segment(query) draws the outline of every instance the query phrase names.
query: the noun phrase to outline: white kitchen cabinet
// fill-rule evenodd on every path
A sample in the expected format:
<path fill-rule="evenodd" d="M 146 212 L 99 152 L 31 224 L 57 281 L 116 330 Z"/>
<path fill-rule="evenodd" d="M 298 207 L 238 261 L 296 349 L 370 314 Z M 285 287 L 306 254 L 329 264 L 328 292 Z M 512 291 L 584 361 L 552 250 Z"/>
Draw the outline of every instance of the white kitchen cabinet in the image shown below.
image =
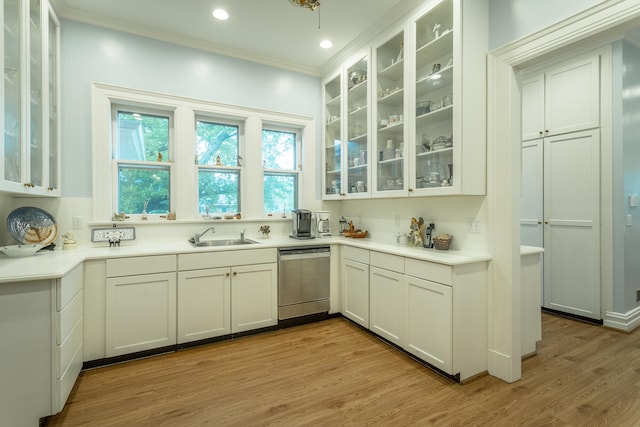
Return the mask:
<path fill-rule="evenodd" d="M 178 255 L 179 284 L 178 295 L 178 326 L 180 343 L 277 325 L 277 249 L 270 248 L 220 252 L 204 252 Z"/>
<path fill-rule="evenodd" d="M 570 59 L 538 72 L 526 76 L 522 84 L 522 141 L 596 128 L 600 126 L 600 56 L 596 54 Z"/>
<path fill-rule="evenodd" d="M 5 0 L 3 4 L 3 46 L 4 54 L 0 59 L 3 65 L 3 112 L 0 116 L 0 128 L 4 129 L 0 162 L 0 190 L 14 193 L 44 196 L 60 196 L 59 186 L 60 120 L 58 113 L 59 97 L 59 21 L 47 0 Z"/>
<path fill-rule="evenodd" d="M 369 251 L 361 249 L 349 247 L 344 247 L 343 252 L 342 270 L 343 300 L 343 315 L 364 327 L 369 329 L 369 311 L 370 307 L 369 296 Z"/>
<path fill-rule="evenodd" d="M 61 411 L 82 367 L 82 320 L 83 310 L 82 299 L 83 277 L 81 264 L 63 277 L 58 279 L 21 282 L 0 284 L 0 339 L 3 344 L 2 361 L 0 368 L 0 425 L 14 426 L 23 425 L 38 425 L 39 419 Z"/>
<path fill-rule="evenodd" d="M 276 325 L 278 321 L 277 312 L 277 263 L 239 266 L 231 267 L 231 333 L 237 333 Z"/>
<path fill-rule="evenodd" d="M 452 291 L 451 287 L 444 285 L 410 276 L 406 276 L 405 280 L 406 286 L 406 340 L 404 348 L 409 352 L 439 369 L 449 374 L 453 374 L 452 366 L 453 362 L 453 336 Z"/>
<path fill-rule="evenodd" d="M 106 356 L 110 357 L 168 346 L 176 344 L 176 255 L 171 255 L 109 259 L 106 263 Z"/>
<path fill-rule="evenodd" d="M 230 268 L 216 268 L 179 272 L 178 276 L 177 301 L 178 306 L 177 311 L 178 315 L 177 322 L 178 327 L 177 334 L 178 344 L 225 335 L 231 333 L 231 319 Z"/>
<path fill-rule="evenodd" d="M 369 56 L 367 51 L 356 54 L 352 60 L 326 80 L 324 84 L 325 125 L 324 132 L 324 199 L 363 198 L 370 197 L 370 114 L 370 101 Z"/>
<path fill-rule="evenodd" d="M 404 330 L 404 308 L 406 304 L 404 293 L 404 261 L 403 257 L 372 251 L 370 255 L 370 314 L 369 329 L 378 335 L 399 346 L 403 346 Z"/>

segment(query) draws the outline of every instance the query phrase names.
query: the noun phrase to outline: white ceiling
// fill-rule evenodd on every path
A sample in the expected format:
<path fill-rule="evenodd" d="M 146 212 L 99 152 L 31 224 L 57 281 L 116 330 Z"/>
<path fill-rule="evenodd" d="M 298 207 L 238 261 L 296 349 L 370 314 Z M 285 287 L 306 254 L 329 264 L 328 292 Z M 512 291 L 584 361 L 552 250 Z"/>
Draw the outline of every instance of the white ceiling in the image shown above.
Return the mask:
<path fill-rule="evenodd" d="M 425 1 L 413 0 L 321 0 L 319 11 L 314 11 L 291 4 L 289 0 L 65 0 L 52 0 L 55 10 L 62 18 L 80 21 L 220 53 L 316 75 L 321 74 L 327 63 L 353 41 L 375 36 L 381 28 L 397 21 L 412 8 Z M 211 16 L 214 8 L 225 8 L 231 17 L 226 21 L 218 21 Z M 326 50 L 319 47 L 319 42 L 326 37 L 333 41 L 334 47 Z"/>

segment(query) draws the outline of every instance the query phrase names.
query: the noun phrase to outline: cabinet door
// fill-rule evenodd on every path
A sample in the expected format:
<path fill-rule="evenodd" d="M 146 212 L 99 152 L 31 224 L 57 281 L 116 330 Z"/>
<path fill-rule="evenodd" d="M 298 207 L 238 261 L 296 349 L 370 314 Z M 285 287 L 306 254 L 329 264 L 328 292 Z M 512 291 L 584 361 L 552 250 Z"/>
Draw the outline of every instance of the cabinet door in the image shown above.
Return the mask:
<path fill-rule="evenodd" d="M 325 118 L 324 135 L 324 182 L 325 186 L 323 193 L 324 199 L 333 199 L 340 198 L 342 194 L 342 99 L 342 71 L 325 82 L 324 87 L 324 114 Z"/>
<path fill-rule="evenodd" d="M 370 83 L 368 77 L 368 56 L 364 56 L 347 68 L 347 78 L 346 129 L 347 135 L 346 152 L 344 156 L 347 160 L 346 175 L 346 194 L 351 198 L 357 198 L 370 197 L 369 148 L 369 91 Z"/>
<path fill-rule="evenodd" d="M 556 135 L 599 127 L 599 119 L 600 101 L 599 97 L 600 85 L 599 80 L 600 66 L 599 55 L 589 57 L 562 64 L 547 71 L 545 78 L 545 135 Z"/>
<path fill-rule="evenodd" d="M 542 73 L 529 77 L 523 81 L 521 90 L 522 104 L 521 112 L 522 116 L 522 140 L 525 141 L 543 137 L 545 128 L 545 85 L 544 74 Z"/>
<path fill-rule="evenodd" d="M 232 331 L 230 325 L 231 320 L 230 273 L 230 268 L 218 268 L 183 272 L 178 272 L 177 305 L 177 340 L 179 344 L 228 334 Z"/>
<path fill-rule="evenodd" d="M 176 344 L 176 273 L 160 273 L 156 274 L 108 278 L 106 284 L 106 356 L 109 357 Z"/>
<path fill-rule="evenodd" d="M 364 327 L 369 328 L 369 265 L 353 261 L 348 259 L 343 261 L 343 313 L 348 318 Z"/>
<path fill-rule="evenodd" d="M 372 116 L 375 121 L 376 133 L 375 143 L 371 157 L 375 172 L 373 186 L 373 194 L 379 197 L 406 196 L 405 183 L 406 179 L 405 162 L 406 117 L 405 106 L 405 63 L 404 59 L 405 31 L 400 31 L 374 49 L 375 85 L 376 98 L 375 109 Z"/>
<path fill-rule="evenodd" d="M 400 346 L 402 344 L 403 330 L 403 317 L 405 300 L 403 296 L 403 275 L 399 273 L 371 266 L 370 269 L 370 330 L 395 344 Z"/>
<path fill-rule="evenodd" d="M 250 266 L 232 267 L 231 272 L 231 332 L 235 333 L 277 325 L 277 263 Z"/>
<path fill-rule="evenodd" d="M 521 240 L 521 244 L 531 246 L 542 247 L 543 245 L 543 172 L 543 139 L 538 139 L 525 142 L 522 145 L 522 167 L 521 172 L 522 176 L 521 189 L 521 217 L 520 222 Z"/>
<path fill-rule="evenodd" d="M 548 308 L 600 320 L 600 191 L 599 130 L 579 132 L 544 139 L 544 154 L 544 306 Z"/>
<path fill-rule="evenodd" d="M 405 275 L 406 327 L 404 349 L 437 368 L 449 374 L 453 374 L 452 369 L 452 344 L 453 340 L 452 309 L 452 291 L 451 287 Z"/>

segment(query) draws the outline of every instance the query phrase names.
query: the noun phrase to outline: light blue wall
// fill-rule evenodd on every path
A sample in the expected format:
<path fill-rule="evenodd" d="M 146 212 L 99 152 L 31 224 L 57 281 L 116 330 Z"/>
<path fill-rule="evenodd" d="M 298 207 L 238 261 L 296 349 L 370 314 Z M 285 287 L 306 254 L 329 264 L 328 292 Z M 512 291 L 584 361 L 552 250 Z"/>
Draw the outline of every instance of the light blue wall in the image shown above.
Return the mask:
<path fill-rule="evenodd" d="M 236 105 L 314 117 L 321 124 L 321 83 L 320 78 L 197 50 L 73 21 L 63 20 L 61 24 L 62 44 L 61 60 L 62 90 L 62 183 L 63 197 L 91 197 L 91 82 L 97 82 Z M 321 127 L 317 125 L 318 141 Z"/>
<path fill-rule="evenodd" d="M 632 44 L 622 41 L 622 127 L 624 184 L 623 191 L 625 215 L 631 215 L 633 222 L 633 226 L 625 228 L 624 239 L 624 276 L 625 280 L 623 300 L 625 301 L 622 312 L 626 312 L 638 306 L 636 299 L 636 289 L 640 289 L 640 263 L 637 258 L 640 251 L 640 207 L 630 207 L 627 202 L 626 195 L 631 194 L 640 194 L 640 141 L 638 137 L 640 133 L 640 49 Z"/>
<path fill-rule="evenodd" d="M 533 33 L 587 9 L 605 0 L 489 0 L 489 49 L 493 50 L 515 40 Z"/>

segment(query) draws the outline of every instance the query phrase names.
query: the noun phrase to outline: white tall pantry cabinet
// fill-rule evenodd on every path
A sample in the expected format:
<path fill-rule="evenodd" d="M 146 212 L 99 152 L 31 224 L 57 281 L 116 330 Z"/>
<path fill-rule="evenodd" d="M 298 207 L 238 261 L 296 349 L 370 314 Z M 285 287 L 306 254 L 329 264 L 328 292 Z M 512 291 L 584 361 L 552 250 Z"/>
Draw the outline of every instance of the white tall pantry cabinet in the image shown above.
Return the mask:
<path fill-rule="evenodd" d="M 522 182 L 521 205 L 521 236 L 523 244 L 544 247 L 544 270 L 543 307 L 594 319 L 600 319 L 599 226 L 600 172 L 600 54 L 591 53 L 554 64 L 525 77 L 522 86 Z"/>

